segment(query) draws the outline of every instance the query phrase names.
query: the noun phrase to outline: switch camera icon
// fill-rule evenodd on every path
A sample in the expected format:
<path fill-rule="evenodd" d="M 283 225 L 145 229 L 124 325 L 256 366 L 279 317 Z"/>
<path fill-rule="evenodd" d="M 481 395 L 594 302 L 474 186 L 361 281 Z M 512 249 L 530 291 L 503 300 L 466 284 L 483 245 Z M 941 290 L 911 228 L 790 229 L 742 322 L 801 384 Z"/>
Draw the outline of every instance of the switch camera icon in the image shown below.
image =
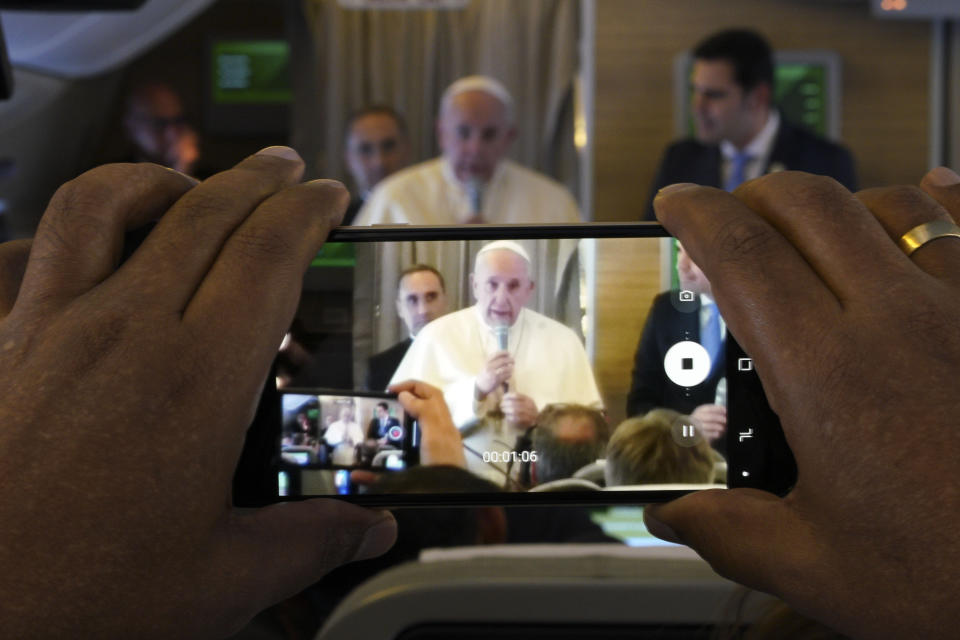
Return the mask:
<path fill-rule="evenodd" d="M 682 302 L 694 302 L 696 294 L 692 291 L 688 290 L 680 290 L 678 294 L 678 299 Z"/>

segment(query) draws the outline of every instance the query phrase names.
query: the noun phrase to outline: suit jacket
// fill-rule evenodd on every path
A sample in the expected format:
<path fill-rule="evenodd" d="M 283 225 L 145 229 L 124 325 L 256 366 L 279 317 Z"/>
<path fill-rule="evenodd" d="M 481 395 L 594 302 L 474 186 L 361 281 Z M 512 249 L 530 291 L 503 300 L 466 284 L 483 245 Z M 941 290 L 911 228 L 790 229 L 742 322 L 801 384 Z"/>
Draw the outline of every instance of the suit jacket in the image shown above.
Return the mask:
<path fill-rule="evenodd" d="M 386 426 L 382 431 L 380 428 L 380 423 L 378 418 L 374 417 L 369 423 L 366 437 L 369 439 L 378 439 L 386 436 L 390 428 L 396 426 L 400 426 L 399 420 L 392 416 L 388 416 Z"/>
<path fill-rule="evenodd" d="M 763 170 L 763 174 L 769 173 L 772 165 L 786 170 L 796 170 L 832 177 L 852 191 L 857 189 L 853 158 L 847 149 L 781 119 L 767 165 Z M 670 145 L 665 151 L 648 200 L 644 219 L 654 221 L 653 199 L 659 189 L 671 184 L 685 182 L 716 187 L 722 187 L 721 166 L 721 153 L 718 145 L 705 145 L 693 139 L 684 139 Z"/>
<path fill-rule="evenodd" d="M 382 391 L 386 389 L 392 377 L 412 342 L 412 338 L 408 338 L 383 351 L 372 356 L 368 360 L 368 368 L 366 380 L 366 389 L 376 391 Z"/>
<path fill-rule="evenodd" d="M 674 307 L 670 298 L 671 292 L 664 292 L 655 297 L 636 351 L 631 384 L 627 400 L 627 416 L 641 415 L 654 408 L 661 407 L 669 408 L 689 415 L 698 405 L 715 403 L 717 383 L 724 374 L 724 366 L 715 367 L 707 379 L 695 387 L 690 388 L 689 396 L 685 395 L 685 390 L 668 379 L 664 370 L 664 358 L 668 349 L 676 343 L 685 340 L 700 341 L 699 298 L 694 312 L 681 312 Z"/>

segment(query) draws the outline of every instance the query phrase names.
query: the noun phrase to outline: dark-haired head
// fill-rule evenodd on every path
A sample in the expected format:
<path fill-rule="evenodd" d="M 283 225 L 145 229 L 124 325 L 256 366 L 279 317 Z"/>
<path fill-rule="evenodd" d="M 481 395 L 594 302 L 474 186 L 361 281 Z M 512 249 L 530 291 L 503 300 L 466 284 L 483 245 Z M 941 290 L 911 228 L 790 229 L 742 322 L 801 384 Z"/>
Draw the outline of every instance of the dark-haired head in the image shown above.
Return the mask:
<path fill-rule="evenodd" d="M 344 130 L 344 160 L 358 191 L 362 194 L 366 194 L 383 179 L 406 166 L 409 160 L 409 146 L 406 123 L 401 115 L 392 107 L 385 105 L 372 105 L 357 110 L 351 113 L 347 120 Z"/>
<path fill-rule="evenodd" d="M 761 84 L 773 86 L 774 78 L 772 50 L 767 41 L 755 31 L 744 29 L 730 29 L 715 33 L 702 41 L 693 49 L 694 60 L 716 61 L 721 60 L 729 62 L 733 66 L 735 82 L 745 91 L 749 91 Z"/>

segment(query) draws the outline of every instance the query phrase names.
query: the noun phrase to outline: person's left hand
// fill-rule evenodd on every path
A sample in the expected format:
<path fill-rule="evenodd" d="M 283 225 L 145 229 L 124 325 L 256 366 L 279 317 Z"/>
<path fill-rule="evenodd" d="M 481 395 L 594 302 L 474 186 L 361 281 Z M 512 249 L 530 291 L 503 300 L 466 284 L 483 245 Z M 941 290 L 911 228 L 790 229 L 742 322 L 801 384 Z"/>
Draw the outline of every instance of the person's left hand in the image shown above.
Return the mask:
<path fill-rule="evenodd" d="M 304 165 L 292 149 L 273 146 L 200 184 L 177 172 L 150 164 L 103 165 L 62 186 L 51 200 L 32 243 L 0 244 L 0 479 L 5 493 L 0 505 L 0 593 L 4 635 L 11 637 L 216 637 L 233 632 L 262 609 L 301 590 L 339 564 L 385 552 L 395 537 L 393 517 L 334 500 L 312 500 L 241 511 L 231 507 L 233 473 L 269 367 L 297 306 L 303 273 L 347 203 L 347 192 L 338 184 L 320 180 L 299 185 Z M 125 231 L 161 219 L 132 257 L 118 268 Z"/>
<path fill-rule="evenodd" d="M 499 407 L 504 414 L 506 421 L 513 423 L 517 428 L 527 429 L 534 426 L 539 412 L 533 399 L 526 395 L 515 392 L 509 392 L 503 396 Z"/>

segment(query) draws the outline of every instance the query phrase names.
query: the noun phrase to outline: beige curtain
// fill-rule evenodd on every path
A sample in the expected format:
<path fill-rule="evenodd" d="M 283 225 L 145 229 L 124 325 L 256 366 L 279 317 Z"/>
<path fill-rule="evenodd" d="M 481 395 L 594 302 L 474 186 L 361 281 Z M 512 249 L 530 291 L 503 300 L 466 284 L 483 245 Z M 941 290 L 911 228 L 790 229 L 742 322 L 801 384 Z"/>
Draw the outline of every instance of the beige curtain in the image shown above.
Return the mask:
<path fill-rule="evenodd" d="M 519 136 L 510 154 L 515 160 L 556 178 L 577 194 L 577 164 L 572 132 L 573 79 L 576 73 L 579 8 L 578 0 L 473 0 L 463 10 L 345 10 L 334 0 L 291 0 L 302 19 L 289 21 L 294 58 L 295 100 L 293 111 L 293 143 L 307 161 L 309 177 L 347 178 L 342 158 L 343 126 L 349 111 L 375 102 L 395 106 L 408 120 L 415 161 L 425 160 L 437 154 L 434 131 L 435 113 L 444 88 L 461 76 L 480 73 L 499 78 L 515 96 Z"/>

